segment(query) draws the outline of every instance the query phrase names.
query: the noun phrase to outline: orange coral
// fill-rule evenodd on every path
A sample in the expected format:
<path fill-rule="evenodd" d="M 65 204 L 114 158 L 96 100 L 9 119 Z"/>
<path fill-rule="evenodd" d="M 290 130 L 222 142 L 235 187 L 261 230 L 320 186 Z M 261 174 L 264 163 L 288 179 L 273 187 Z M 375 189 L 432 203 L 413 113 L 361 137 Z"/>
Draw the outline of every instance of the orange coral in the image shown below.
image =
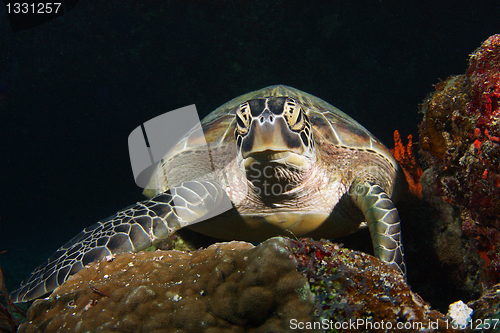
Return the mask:
<path fill-rule="evenodd" d="M 404 145 L 401 140 L 400 134 L 398 130 L 395 130 L 394 134 L 395 148 L 391 149 L 391 152 L 399 163 L 404 171 L 405 177 L 409 185 L 409 189 L 411 193 L 421 198 L 422 187 L 420 183 L 420 177 L 422 176 L 423 172 L 416 159 L 413 150 L 412 136 L 411 133 L 408 137 L 408 143 L 406 147 Z"/>

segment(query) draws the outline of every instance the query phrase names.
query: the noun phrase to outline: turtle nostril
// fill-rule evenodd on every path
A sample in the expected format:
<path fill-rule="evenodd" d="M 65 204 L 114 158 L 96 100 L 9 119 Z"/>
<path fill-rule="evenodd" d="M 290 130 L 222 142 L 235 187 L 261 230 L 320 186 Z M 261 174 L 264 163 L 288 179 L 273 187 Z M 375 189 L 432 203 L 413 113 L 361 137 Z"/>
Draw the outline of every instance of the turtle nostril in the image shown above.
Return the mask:
<path fill-rule="evenodd" d="M 259 117 L 259 123 L 262 124 L 265 122 L 273 123 L 274 121 L 274 117 L 272 113 L 268 111 L 264 111 Z"/>

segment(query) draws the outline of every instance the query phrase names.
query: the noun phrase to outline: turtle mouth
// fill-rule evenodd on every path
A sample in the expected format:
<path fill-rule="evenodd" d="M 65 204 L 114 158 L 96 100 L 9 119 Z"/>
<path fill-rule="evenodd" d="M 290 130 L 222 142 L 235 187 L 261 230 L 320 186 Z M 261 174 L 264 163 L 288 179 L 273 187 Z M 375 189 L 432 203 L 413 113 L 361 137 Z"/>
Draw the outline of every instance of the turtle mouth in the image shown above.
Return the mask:
<path fill-rule="evenodd" d="M 244 165 L 246 169 L 250 168 L 256 163 L 259 165 L 281 165 L 293 169 L 298 168 L 302 168 L 306 167 L 311 163 L 307 157 L 289 150 L 265 150 L 263 151 L 253 152 L 248 154 L 243 160 Z"/>
<path fill-rule="evenodd" d="M 273 150 L 267 149 L 267 150 L 249 153 L 246 157 L 247 158 L 251 158 L 257 161 L 262 162 L 272 162 L 282 160 L 287 158 L 291 153 L 290 151 L 286 150 Z"/>

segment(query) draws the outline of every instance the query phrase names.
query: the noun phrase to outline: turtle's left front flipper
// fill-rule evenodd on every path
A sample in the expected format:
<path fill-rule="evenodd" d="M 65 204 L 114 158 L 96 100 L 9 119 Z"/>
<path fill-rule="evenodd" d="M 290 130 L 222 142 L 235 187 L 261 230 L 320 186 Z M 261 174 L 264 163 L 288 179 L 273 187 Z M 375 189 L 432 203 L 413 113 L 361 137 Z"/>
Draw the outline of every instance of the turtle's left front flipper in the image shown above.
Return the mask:
<path fill-rule="evenodd" d="M 393 202 L 381 187 L 378 185 L 367 183 L 359 183 L 352 186 L 350 193 L 353 200 L 363 213 L 369 228 L 371 235 L 375 256 L 399 270 L 406 279 L 406 266 L 404 260 L 404 253 L 401 238 L 401 230 L 399 214 Z"/>
<path fill-rule="evenodd" d="M 97 261 L 107 256 L 125 252 L 137 252 L 157 243 L 171 235 L 180 228 L 221 212 L 221 208 L 226 202 L 227 196 L 218 183 L 210 181 L 187 181 L 149 200 L 145 200 L 118 212 L 114 215 L 85 229 L 55 252 L 52 256 L 34 270 L 28 279 L 23 281 L 18 289 L 11 293 L 10 297 L 13 302 L 24 302 L 38 298 L 52 291 L 63 283 L 72 275 L 76 273 L 89 263 Z"/>

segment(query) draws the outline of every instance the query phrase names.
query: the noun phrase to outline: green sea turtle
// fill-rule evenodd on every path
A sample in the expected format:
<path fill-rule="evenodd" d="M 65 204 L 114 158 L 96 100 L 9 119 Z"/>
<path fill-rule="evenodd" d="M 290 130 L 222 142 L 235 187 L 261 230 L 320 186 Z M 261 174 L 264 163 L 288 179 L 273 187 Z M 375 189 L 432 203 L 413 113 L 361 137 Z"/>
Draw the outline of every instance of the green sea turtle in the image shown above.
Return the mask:
<path fill-rule="evenodd" d="M 405 274 L 404 258 L 400 232 L 400 218 L 392 200 L 404 187 L 405 182 L 397 162 L 385 146 L 363 127 L 347 115 L 319 98 L 290 87 L 278 85 L 268 87 L 240 96 L 221 106 L 203 119 L 200 130 L 192 129 L 162 159 L 144 193 L 150 198 L 118 212 L 114 215 L 87 228 L 60 248 L 10 295 L 13 301 L 22 302 L 38 298 L 52 291 L 89 263 L 113 254 L 129 251 L 136 252 L 147 248 L 170 236 L 178 229 L 186 227 L 210 236 L 231 240 L 261 241 L 276 235 L 319 238 L 334 238 L 346 235 L 367 224 L 370 231 L 375 255 Z M 219 209 L 224 202 L 229 202 L 229 209 Z"/>

